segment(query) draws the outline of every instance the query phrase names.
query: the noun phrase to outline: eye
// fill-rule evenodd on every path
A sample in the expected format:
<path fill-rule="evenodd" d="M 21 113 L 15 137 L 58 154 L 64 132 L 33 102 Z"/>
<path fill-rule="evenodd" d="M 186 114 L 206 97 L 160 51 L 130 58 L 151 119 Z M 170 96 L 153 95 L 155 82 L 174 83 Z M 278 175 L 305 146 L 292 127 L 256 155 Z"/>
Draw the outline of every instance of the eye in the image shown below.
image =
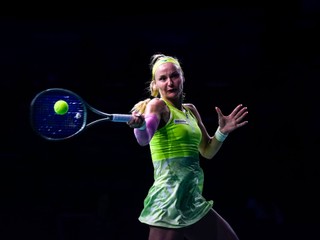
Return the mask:
<path fill-rule="evenodd" d="M 165 81 L 166 79 L 166 77 L 164 76 L 160 76 L 158 80 L 161 81 Z"/>
<path fill-rule="evenodd" d="M 181 75 L 177 72 L 173 72 L 175 73 L 172 73 L 170 77 L 173 79 L 179 78 L 180 76 Z"/>

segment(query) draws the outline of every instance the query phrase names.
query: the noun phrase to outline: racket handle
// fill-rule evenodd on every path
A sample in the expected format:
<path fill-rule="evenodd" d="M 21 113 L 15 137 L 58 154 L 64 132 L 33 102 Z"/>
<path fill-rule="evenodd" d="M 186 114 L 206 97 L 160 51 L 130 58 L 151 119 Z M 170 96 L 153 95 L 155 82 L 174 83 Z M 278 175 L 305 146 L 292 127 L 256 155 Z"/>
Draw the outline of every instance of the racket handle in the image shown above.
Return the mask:
<path fill-rule="evenodd" d="M 126 114 L 112 114 L 112 120 L 110 121 L 117 122 L 128 122 L 130 119 L 131 121 L 132 115 Z"/>

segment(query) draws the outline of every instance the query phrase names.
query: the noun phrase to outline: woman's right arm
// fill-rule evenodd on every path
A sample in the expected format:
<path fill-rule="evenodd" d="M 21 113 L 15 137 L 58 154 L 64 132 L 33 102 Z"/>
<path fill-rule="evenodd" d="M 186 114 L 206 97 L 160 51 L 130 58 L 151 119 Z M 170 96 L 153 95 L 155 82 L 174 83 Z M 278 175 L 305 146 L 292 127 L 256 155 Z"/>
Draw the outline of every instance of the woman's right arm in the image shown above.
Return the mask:
<path fill-rule="evenodd" d="M 161 100 L 157 99 L 152 99 L 147 105 L 145 111 L 145 112 L 142 116 L 144 119 L 142 126 L 134 128 L 134 134 L 139 145 L 144 146 L 148 145 L 152 138 L 154 134 L 158 128 L 160 122 L 162 109 L 163 109 L 163 103 Z"/>

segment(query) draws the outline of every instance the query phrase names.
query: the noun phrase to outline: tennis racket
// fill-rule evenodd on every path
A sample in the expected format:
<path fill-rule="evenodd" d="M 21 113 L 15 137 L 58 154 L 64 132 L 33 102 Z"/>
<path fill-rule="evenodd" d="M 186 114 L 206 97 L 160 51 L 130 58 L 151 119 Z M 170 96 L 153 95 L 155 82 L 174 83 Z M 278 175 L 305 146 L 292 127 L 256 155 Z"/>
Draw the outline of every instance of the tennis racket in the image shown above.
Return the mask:
<path fill-rule="evenodd" d="M 89 127 L 98 123 L 105 122 L 127 122 L 133 117 L 129 114 L 111 114 L 100 111 L 94 108 L 87 103 L 77 94 L 69 90 L 61 88 L 50 88 L 38 93 L 32 100 L 30 108 L 30 118 L 32 129 L 42 137 L 48 140 L 63 140 L 68 139 L 82 132 Z M 58 114 L 55 112 L 54 105 L 59 100 L 65 101 L 68 105 L 68 109 L 66 113 L 62 114 Z M 94 116 L 94 120 L 89 121 L 88 116 L 89 111 Z"/>

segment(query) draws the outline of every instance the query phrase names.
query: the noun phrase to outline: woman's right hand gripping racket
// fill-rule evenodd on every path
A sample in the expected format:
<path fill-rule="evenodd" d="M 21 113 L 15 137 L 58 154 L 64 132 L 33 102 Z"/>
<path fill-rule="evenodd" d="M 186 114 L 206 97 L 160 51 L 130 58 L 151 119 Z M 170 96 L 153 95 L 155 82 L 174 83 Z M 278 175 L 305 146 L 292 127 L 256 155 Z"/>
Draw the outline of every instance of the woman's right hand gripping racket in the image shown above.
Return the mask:
<path fill-rule="evenodd" d="M 48 140 L 64 140 L 73 137 L 86 129 L 90 126 L 103 121 L 120 122 L 128 122 L 133 116 L 129 114 L 111 114 L 102 112 L 92 107 L 87 103 L 77 94 L 69 90 L 61 88 L 50 88 L 39 93 L 35 96 L 31 103 L 30 119 L 32 128 L 42 137 Z M 97 116 L 94 121 L 88 122 L 88 111 Z M 57 108 L 54 106 L 56 105 L 62 102 L 62 105 Z M 62 111 L 59 107 L 63 108 Z"/>

